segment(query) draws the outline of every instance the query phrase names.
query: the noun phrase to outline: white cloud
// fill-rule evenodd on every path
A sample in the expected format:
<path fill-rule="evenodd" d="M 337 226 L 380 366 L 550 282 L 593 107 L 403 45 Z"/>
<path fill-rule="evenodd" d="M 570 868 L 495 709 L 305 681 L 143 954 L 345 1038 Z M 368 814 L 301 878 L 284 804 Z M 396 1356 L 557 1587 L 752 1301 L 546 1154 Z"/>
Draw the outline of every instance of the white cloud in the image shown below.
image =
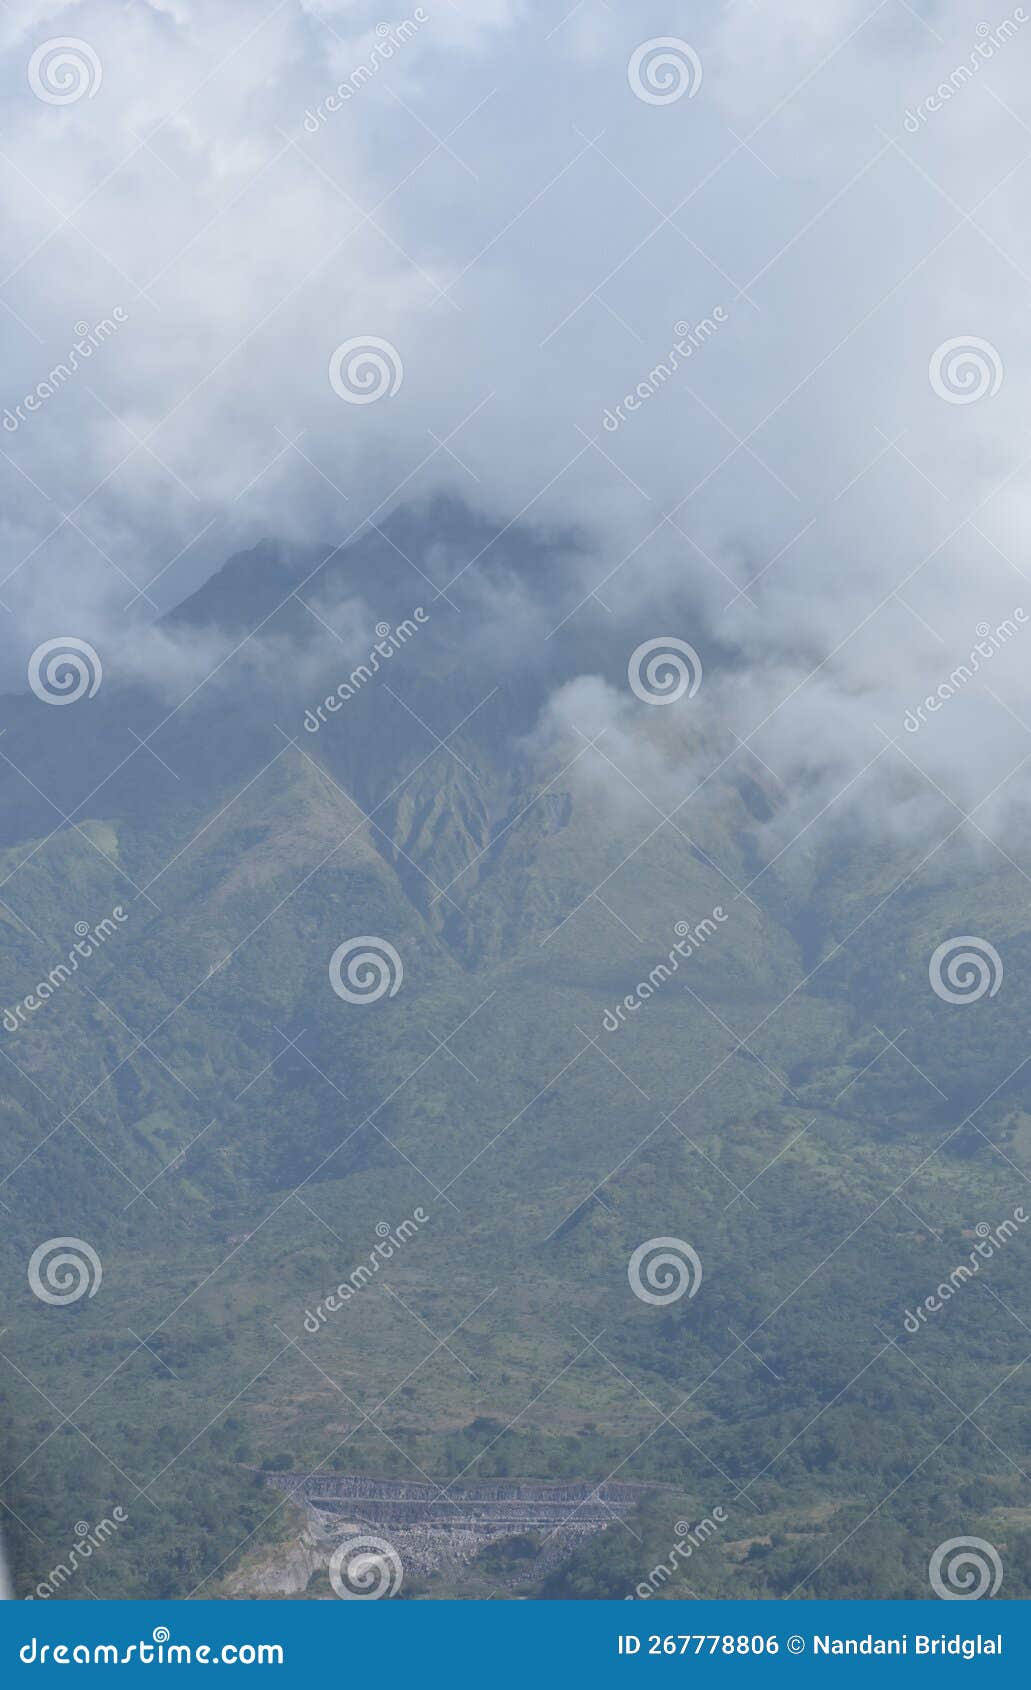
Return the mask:
<path fill-rule="evenodd" d="M 262 534 L 340 541 L 378 508 L 446 485 L 496 519 L 579 526 L 591 543 L 554 581 L 555 621 L 594 588 L 615 617 L 666 604 L 749 678 L 735 730 L 746 734 L 801 682 L 761 737 L 790 764 L 776 727 L 808 708 L 831 762 L 898 720 L 912 686 L 963 655 L 979 622 L 1007 615 L 1026 593 L 1026 301 L 1031 252 L 1022 211 L 1026 133 L 1019 119 L 1031 30 L 994 19 L 991 57 L 956 77 L 986 39 L 966 7 L 834 6 L 641 6 L 629 18 L 608 9 L 443 1 L 382 50 L 381 16 L 364 4 L 158 4 L 118 11 L 84 0 L 74 6 L 12 5 L 3 16 L 7 125 L 1 190 L 14 254 L 5 284 L 3 404 L 28 395 L 70 347 L 76 327 L 125 306 L 129 322 L 15 433 L 5 433 L 4 600 L 11 651 L 54 633 L 54 615 L 87 633 L 164 609 L 240 544 Z M 691 41 L 705 68 L 698 94 L 658 107 L 633 98 L 626 61 L 642 39 L 672 33 Z M 35 98 L 25 76 L 33 48 L 56 34 L 86 39 L 104 64 L 97 95 L 60 107 Z M 392 342 L 405 372 L 397 395 L 363 407 L 340 401 L 326 373 L 335 346 L 364 334 Z M 974 404 L 951 404 L 932 391 L 927 364 L 939 343 L 969 334 L 991 343 L 1005 372 L 999 392 Z M 679 323 L 697 324 L 721 304 L 728 320 L 610 434 L 601 419 L 667 358 Z M 992 728 L 993 754 L 1021 744 L 1024 731 L 1001 707 Z M 1031 714 L 1017 660 L 1000 669 L 1015 716 Z M 548 618 L 510 586 L 526 639 Z M 161 570 L 151 606 L 133 594 Z M 571 622 L 605 614 L 590 599 Z M 950 98 L 925 106 L 950 75 Z"/>

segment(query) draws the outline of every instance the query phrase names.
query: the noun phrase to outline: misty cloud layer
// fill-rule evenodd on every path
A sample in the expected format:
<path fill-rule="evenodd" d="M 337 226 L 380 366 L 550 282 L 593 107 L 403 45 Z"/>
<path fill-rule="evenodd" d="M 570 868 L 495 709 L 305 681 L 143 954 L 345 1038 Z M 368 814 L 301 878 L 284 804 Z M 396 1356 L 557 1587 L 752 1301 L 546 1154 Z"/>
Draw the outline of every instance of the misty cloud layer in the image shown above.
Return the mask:
<path fill-rule="evenodd" d="M 627 630 L 627 652 L 652 633 L 688 638 L 707 661 L 697 716 L 746 739 L 786 785 L 816 775 L 829 798 L 897 739 L 920 791 L 929 777 L 968 807 L 1000 786 L 1031 749 L 1026 569 L 1029 226 L 1027 222 L 1029 13 L 887 0 L 804 3 L 546 7 L 507 0 L 440 0 L 387 21 L 364 4 L 32 4 L 12 2 L 0 17 L 7 122 L 0 175 L 9 240 L 3 286 L 4 684 L 22 688 L 28 652 L 55 633 L 75 633 L 119 655 L 107 673 L 155 673 L 189 691 L 209 654 L 147 627 L 238 549 L 264 536 L 338 544 L 395 508 L 447 490 L 500 527 L 517 520 L 547 536 L 572 535 L 549 582 L 524 583 L 456 550 L 439 572 L 512 662 L 546 663 L 556 629 Z M 659 736 L 660 720 L 586 662 L 581 680 L 559 679 L 541 733 L 566 720 L 570 684 L 585 727 Z M 102 71 L 90 93 L 65 105 L 38 97 L 28 70 L 41 43 L 68 35 L 88 44 Z M 372 404 L 348 403 L 329 379 L 334 351 L 369 336 L 392 348 L 396 391 Z M 627 69 L 641 44 L 669 36 L 689 43 L 691 89 L 675 100 L 639 98 Z"/>

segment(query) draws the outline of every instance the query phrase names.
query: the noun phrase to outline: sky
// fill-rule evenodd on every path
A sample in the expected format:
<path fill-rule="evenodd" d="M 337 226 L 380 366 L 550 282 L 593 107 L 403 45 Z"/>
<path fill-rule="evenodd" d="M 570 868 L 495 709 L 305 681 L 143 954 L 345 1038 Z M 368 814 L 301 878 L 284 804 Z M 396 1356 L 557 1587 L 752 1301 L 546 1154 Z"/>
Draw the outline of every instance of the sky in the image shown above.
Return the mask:
<path fill-rule="evenodd" d="M 647 634 L 687 639 L 706 663 L 701 700 L 790 782 L 808 772 L 839 787 L 882 758 L 888 739 L 965 809 L 1007 786 L 1031 748 L 1027 510 L 1031 440 L 1027 418 L 1031 10 L 900 0 L 716 0 L 700 5 L 441 0 L 391 16 L 361 4 L 218 0 L 55 5 L 9 0 L 0 14 L 0 188 L 7 239 L 0 282 L 3 684 L 23 688 L 27 655 L 43 640 L 69 634 L 147 663 L 175 663 L 151 625 L 232 553 L 265 537 L 339 544 L 395 508 L 449 491 L 496 524 L 580 535 L 516 640 L 538 644 L 567 619 L 627 624 L 629 652 Z M 594 722 L 621 722 L 629 701 L 587 673 L 577 684 Z M 973 680 L 948 681 L 982 641 L 991 647 Z M 676 606 L 676 625 L 650 627 L 650 607 Z M 914 714 L 944 684 L 947 708 Z M 569 697 L 559 688 L 548 718 L 560 722 Z"/>

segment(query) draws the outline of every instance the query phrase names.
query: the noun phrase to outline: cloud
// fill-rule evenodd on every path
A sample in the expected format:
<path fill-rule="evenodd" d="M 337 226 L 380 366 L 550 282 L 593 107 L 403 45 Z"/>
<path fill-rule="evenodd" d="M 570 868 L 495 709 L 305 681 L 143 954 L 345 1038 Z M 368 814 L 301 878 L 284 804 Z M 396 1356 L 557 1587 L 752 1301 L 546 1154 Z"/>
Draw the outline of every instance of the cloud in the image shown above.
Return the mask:
<path fill-rule="evenodd" d="M 13 258 L 0 290 L 6 347 L 1 403 L 25 419 L 0 433 L 5 494 L 2 600 L 15 685 L 26 649 L 57 632 L 118 639 L 172 604 L 237 548 L 265 534 L 338 543 L 392 507 L 446 488 L 501 527 L 513 521 L 584 536 L 560 561 L 547 599 L 456 554 L 453 569 L 494 628 L 509 614 L 543 655 L 553 627 L 678 633 L 712 654 L 706 695 L 784 778 L 851 778 L 918 697 L 1027 597 L 1025 354 L 1031 252 L 1022 214 L 1027 133 L 1019 116 L 1031 35 L 1020 7 L 978 24 L 964 6 L 836 5 L 646 5 L 633 11 L 445 0 L 384 20 L 366 4 L 153 3 L 121 12 L 84 0 L 73 6 L 10 5 L 3 14 L 3 201 Z M 971 802 L 1020 758 L 1031 708 L 1019 642 L 993 662 L 993 698 L 980 685 L 918 740 L 934 780 L 957 780 Z M 646 40 L 683 38 L 701 65 L 701 81 L 668 101 L 637 98 L 627 65 Z M 30 85 L 29 63 L 47 40 L 70 35 L 88 44 L 82 98 L 52 103 Z M 358 404 L 329 379 L 334 352 L 372 337 L 393 372 L 390 394 Z M 112 321 L 117 306 L 125 319 L 55 384 L 81 332 Z M 971 340 L 956 368 L 937 349 Z"/>

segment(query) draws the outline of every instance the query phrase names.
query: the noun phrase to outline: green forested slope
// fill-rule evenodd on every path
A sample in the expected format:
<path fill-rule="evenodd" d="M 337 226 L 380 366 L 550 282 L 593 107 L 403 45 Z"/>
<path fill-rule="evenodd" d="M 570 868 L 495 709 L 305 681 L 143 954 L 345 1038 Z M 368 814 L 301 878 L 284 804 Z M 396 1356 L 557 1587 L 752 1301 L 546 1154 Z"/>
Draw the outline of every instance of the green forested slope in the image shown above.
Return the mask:
<path fill-rule="evenodd" d="M 667 1484 L 635 1519 L 589 1540 L 533 1594 L 627 1595 L 676 1541 L 675 1523 L 724 1507 L 729 1519 L 663 1594 L 921 1596 L 930 1552 L 947 1536 L 986 1534 L 1005 1556 L 1005 1596 L 1031 1595 L 1025 1358 L 1031 1347 L 1026 1238 L 1018 1231 L 942 1311 L 908 1334 L 903 1317 L 1028 1196 L 1031 1116 L 1025 1006 L 1031 961 L 1025 868 L 955 838 L 934 854 L 843 814 L 799 832 L 774 781 L 699 713 L 655 784 L 644 709 L 618 766 L 534 731 L 549 690 L 589 668 L 618 682 L 626 651 L 563 649 L 558 682 L 471 657 L 446 609 L 314 735 L 302 714 L 355 664 L 294 599 L 270 620 L 260 664 L 248 646 L 153 735 L 157 758 L 131 750 L 173 707 L 159 694 L 116 677 L 81 712 L 4 699 L 0 999 L 14 1006 L 117 904 L 128 918 L 51 998 L 2 1039 L 3 1389 L 7 1527 L 23 1588 L 45 1575 L 88 1523 L 123 1507 L 129 1520 L 62 1594 L 207 1595 L 254 1549 L 297 1532 L 297 1519 L 255 1470 L 328 1466 L 380 1474 L 646 1478 Z M 310 565 L 268 551 L 233 563 L 179 615 L 176 627 L 254 627 Z M 357 594 L 392 620 L 428 594 L 387 549 L 364 542 L 316 577 L 323 605 Z M 984 933 L 1006 958 L 1000 994 L 957 1008 L 929 990 L 928 956 L 945 936 Z M 698 1295 L 656 1308 L 632 1296 L 626 1263 L 641 1241 L 666 1235 L 690 1242 L 704 1265 Z M 64 1308 L 41 1303 L 25 1278 L 32 1250 L 55 1236 L 88 1240 L 103 1262 L 102 1288 Z M 341 1001 L 326 972 L 338 944 L 363 933 L 386 938 L 404 960 L 400 991 L 369 1006 Z M 719 906 L 727 919 L 614 1033 L 603 1019 L 670 952 L 679 920 L 694 926 Z M 429 1218 L 366 1287 L 311 1334 L 304 1316 L 418 1208 Z"/>

